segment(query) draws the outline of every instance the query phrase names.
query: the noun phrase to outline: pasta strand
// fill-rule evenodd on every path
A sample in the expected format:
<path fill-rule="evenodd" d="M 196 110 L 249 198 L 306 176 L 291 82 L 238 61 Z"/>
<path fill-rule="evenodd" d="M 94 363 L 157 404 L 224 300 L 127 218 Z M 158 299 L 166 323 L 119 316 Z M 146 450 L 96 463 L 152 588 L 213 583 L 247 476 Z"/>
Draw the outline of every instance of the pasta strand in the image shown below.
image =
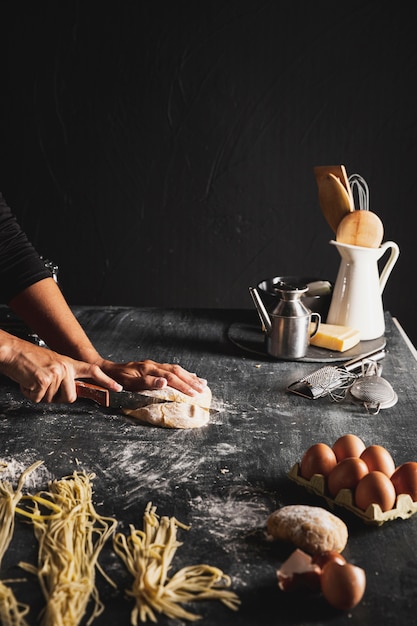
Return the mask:
<path fill-rule="evenodd" d="M 125 592 L 136 601 L 131 613 L 131 626 L 138 626 L 138 619 L 142 622 L 149 620 L 155 623 L 157 619 L 156 614 L 165 614 L 167 617 L 192 621 L 199 620 L 201 616 L 190 612 L 181 606 L 182 603 L 198 600 L 217 599 L 230 609 L 237 610 L 240 604 L 238 596 L 227 588 L 231 586 L 231 579 L 218 568 L 205 564 L 201 564 L 182 568 L 169 578 L 168 573 L 177 548 L 183 545 L 176 539 L 177 528 L 190 529 L 174 518 L 163 517 L 159 519 L 155 507 L 148 503 L 143 516 L 143 532 L 130 525 L 130 534 L 127 538 L 123 533 L 117 533 L 113 538 L 114 550 L 124 563 L 128 571 L 133 577 L 132 587 Z"/>
<path fill-rule="evenodd" d="M 28 564 L 20 564 L 28 570 L 36 572 L 46 603 L 41 622 L 42 626 L 78 626 L 86 611 L 91 598 L 94 604 L 92 612 L 87 624 L 91 624 L 94 619 L 103 612 L 104 606 L 101 601 L 95 583 L 95 571 L 98 567 L 98 558 L 104 545 L 117 526 L 116 519 L 100 516 L 95 510 L 92 500 L 92 474 L 74 472 L 74 475 L 50 482 L 48 492 L 42 492 L 32 497 L 33 509 L 30 517 L 38 543 L 38 563 L 36 568 Z M 51 515 L 42 513 L 39 504 L 45 505 L 55 512 Z"/>
<path fill-rule="evenodd" d="M 15 524 L 15 513 L 18 509 L 17 504 L 23 498 L 22 490 L 27 477 L 43 462 L 37 461 L 21 473 L 15 492 L 9 481 L 5 480 L 0 482 L 0 568 L 5 553 L 7 550 L 13 537 Z M 27 604 L 19 603 L 16 599 L 12 590 L 6 586 L 5 581 L 0 581 L 0 623 L 4 626 L 27 626 L 27 622 L 24 618 L 28 613 L 30 608 Z M 2 470 L 7 469 L 7 464 L 2 464 Z"/>

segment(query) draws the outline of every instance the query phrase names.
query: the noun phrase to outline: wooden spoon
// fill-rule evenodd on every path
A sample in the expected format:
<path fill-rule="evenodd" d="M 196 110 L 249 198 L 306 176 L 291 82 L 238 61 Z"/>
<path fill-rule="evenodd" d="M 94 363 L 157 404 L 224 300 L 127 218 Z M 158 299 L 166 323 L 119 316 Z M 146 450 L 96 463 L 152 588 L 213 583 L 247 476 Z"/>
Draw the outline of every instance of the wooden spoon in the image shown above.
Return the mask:
<path fill-rule="evenodd" d="M 331 173 L 331 171 L 319 176 L 317 180 L 318 188 L 319 201 L 324 217 L 335 234 L 341 221 L 345 216 L 353 211 L 353 203 L 347 190 L 338 177 Z"/>
<path fill-rule="evenodd" d="M 324 166 L 318 166 L 314 167 L 314 174 L 318 183 L 319 179 L 329 173 L 331 173 L 337 177 L 345 188 L 351 200 L 352 210 L 354 205 L 353 200 L 353 196 L 351 186 L 347 174 L 346 169 L 344 165 L 328 165 Z"/>
<path fill-rule="evenodd" d="M 380 246 L 383 238 L 384 230 L 382 222 L 376 214 L 368 210 L 355 210 L 343 218 L 339 224 L 336 234 L 336 241 L 342 243 L 364 247 L 377 248 Z"/>

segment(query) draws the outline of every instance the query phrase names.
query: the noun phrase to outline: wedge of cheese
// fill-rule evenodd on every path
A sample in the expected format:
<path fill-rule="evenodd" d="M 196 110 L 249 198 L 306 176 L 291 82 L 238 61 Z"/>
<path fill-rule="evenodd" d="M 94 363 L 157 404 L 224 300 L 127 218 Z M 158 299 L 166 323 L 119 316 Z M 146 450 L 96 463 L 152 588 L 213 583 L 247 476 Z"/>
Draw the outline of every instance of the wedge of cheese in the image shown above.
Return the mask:
<path fill-rule="evenodd" d="M 360 331 L 356 329 L 346 326 L 321 323 L 318 332 L 310 340 L 311 345 L 339 352 L 343 352 L 353 347 L 359 343 L 360 339 Z M 311 325 L 311 330 L 314 330 L 314 324 Z"/>

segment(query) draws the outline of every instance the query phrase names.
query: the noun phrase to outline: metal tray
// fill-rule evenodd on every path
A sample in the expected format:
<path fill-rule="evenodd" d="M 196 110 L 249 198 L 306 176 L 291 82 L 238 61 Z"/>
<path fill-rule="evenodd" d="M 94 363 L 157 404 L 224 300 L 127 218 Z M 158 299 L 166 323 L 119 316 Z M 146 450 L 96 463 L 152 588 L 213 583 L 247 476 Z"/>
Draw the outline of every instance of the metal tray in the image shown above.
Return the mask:
<path fill-rule="evenodd" d="M 359 342 L 356 346 L 342 353 L 310 345 L 305 356 L 296 360 L 299 362 L 324 362 L 322 363 L 349 361 L 357 357 L 363 356 L 370 352 L 376 351 L 384 348 L 386 344 L 386 338 L 383 336 L 373 340 Z M 265 336 L 259 324 L 256 324 L 235 322 L 231 324 L 228 330 L 228 339 L 235 345 L 246 352 L 269 358 L 272 360 L 278 360 L 267 353 L 265 346 Z"/>

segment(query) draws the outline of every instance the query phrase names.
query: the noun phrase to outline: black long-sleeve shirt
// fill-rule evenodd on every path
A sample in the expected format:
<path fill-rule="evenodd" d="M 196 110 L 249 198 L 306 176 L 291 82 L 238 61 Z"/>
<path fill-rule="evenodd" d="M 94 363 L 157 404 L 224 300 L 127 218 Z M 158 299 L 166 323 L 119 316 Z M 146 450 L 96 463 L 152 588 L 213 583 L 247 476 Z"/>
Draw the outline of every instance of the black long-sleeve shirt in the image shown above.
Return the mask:
<path fill-rule="evenodd" d="M 7 303 L 15 296 L 25 289 L 38 281 L 51 276 L 51 272 L 47 268 L 26 235 L 22 230 L 0 192 L 0 302 Z"/>

